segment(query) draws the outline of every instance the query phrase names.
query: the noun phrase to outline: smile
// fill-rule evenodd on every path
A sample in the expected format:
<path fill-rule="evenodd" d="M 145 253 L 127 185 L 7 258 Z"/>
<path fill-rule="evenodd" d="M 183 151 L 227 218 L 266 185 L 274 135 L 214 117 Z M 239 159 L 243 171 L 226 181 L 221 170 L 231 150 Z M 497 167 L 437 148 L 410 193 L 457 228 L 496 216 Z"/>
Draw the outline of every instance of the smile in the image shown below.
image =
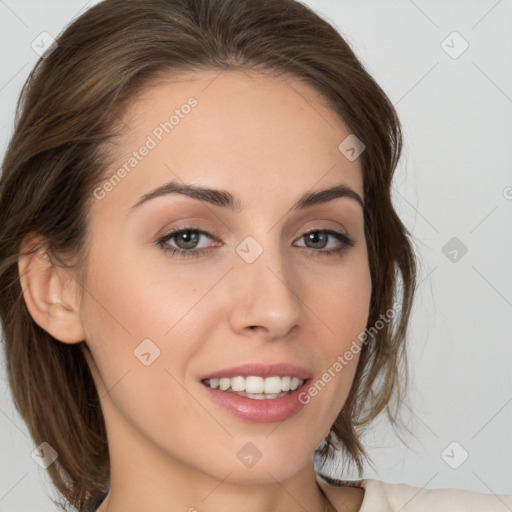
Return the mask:
<path fill-rule="evenodd" d="M 284 397 L 304 384 L 304 380 L 297 377 L 287 376 L 282 377 L 278 376 L 263 377 L 259 376 L 236 376 L 234 377 L 226 377 L 206 379 L 202 382 L 213 389 L 236 394 L 239 396 L 257 400 L 266 399 L 274 399 Z"/>

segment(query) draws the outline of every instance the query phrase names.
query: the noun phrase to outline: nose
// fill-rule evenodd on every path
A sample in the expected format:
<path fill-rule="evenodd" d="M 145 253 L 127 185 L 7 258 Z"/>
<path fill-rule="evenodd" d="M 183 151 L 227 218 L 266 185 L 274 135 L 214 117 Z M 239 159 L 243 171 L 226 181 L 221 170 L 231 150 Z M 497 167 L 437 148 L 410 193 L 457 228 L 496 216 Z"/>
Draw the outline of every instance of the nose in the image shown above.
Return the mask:
<path fill-rule="evenodd" d="M 266 250 L 253 262 L 249 263 L 238 257 L 231 275 L 232 282 L 230 323 L 234 332 L 243 335 L 259 336 L 269 340 L 273 340 L 285 337 L 300 324 L 304 306 L 301 284 L 290 266 L 286 264 L 279 250 L 271 251 Z"/>

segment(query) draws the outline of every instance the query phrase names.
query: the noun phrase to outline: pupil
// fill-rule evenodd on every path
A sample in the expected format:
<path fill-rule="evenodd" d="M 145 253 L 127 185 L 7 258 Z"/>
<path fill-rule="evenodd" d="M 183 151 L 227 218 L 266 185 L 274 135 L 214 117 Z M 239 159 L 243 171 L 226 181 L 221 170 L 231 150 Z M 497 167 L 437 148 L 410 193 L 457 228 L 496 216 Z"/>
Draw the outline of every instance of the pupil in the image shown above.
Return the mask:
<path fill-rule="evenodd" d="M 309 237 L 309 241 L 313 242 L 313 244 L 318 244 L 319 242 L 322 249 L 325 245 L 327 234 L 325 233 L 321 233 L 315 232 L 317 233 L 311 233 L 305 236 Z M 317 241 L 320 240 L 320 242 Z M 314 247 L 317 248 L 319 247 Z"/>
<path fill-rule="evenodd" d="M 194 245 L 198 243 L 199 234 L 196 232 L 192 231 L 189 231 L 185 232 L 179 233 L 176 240 L 177 244 L 180 248 L 194 248 Z M 180 239 L 184 241 L 184 245 L 179 244 Z"/>

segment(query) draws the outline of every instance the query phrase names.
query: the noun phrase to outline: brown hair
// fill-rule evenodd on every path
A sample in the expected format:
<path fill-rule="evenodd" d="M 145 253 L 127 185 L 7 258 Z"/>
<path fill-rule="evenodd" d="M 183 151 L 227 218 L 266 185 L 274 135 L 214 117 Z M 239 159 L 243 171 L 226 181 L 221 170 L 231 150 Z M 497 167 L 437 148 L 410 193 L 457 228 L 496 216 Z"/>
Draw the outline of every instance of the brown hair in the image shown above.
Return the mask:
<path fill-rule="evenodd" d="M 360 157 L 363 170 L 365 204 L 365 230 L 372 284 L 368 329 L 397 303 L 401 312 L 363 343 L 353 387 L 329 434 L 317 453 L 326 462 L 339 448 L 362 474 L 363 458 L 369 459 L 359 439 L 364 427 L 385 409 L 391 422 L 396 425 L 398 406 L 404 399 L 407 380 L 405 341 L 416 281 L 416 262 L 410 235 L 392 207 L 391 180 L 402 150 L 402 132 L 395 108 L 335 28 L 303 4 L 293 0 L 105 0 L 83 13 L 57 38 L 58 48 L 38 61 L 23 87 L 17 107 L 15 130 L 3 161 L 0 189 L 0 314 L 3 327 L 8 378 L 15 404 L 37 445 L 46 440 L 58 453 L 57 461 L 47 468 L 55 486 L 69 503 L 80 510 L 94 510 L 105 496 L 109 483 L 109 451 L 99 397 L 79 344 L 60 343 L 33 321 L 24 302 L 17 264 L 23 239 L 32 232 L 45 236 L 43 248 L 55 263 L 77 269 L 82 280 L 87 259 L 87 216 L 94 186 L 103 179 L 109 164 L 105 143 L 116 135 L 117 120 L 135 95 L 159 77 L 182 71 L 204 69 L 252 69 L 289 75 L 304 81 L 318 91 L 345 124 L 366 146 Z M 77 258 L 73 264 L 58 255 Z"/>

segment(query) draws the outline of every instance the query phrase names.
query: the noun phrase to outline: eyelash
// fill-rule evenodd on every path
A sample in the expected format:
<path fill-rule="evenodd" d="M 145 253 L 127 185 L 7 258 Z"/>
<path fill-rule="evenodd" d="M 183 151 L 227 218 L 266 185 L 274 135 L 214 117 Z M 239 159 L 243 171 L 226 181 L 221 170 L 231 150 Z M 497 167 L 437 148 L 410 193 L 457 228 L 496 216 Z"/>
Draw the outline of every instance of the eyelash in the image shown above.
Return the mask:
<path fill-rule="evenodd" d="M 203 254 L 211 249 L 210 247 L 198 249 L 191 249 L 189 250 L 179 249 L 169 246 L 166 242 L 170 239 L 182 233 L 193 232 L 204 235 L 214 240 L 216 240 L 211 234 L 206 231 L 190 226 L 184 226 L 175 228 L 158 240 L 157 243 L 166 254 L 183 259 L 190 258 L 199 257 Z M 341 247 L 326 250 L 306 248 L 306 252 L 314 256 L 328 256 L 341 255 L 347 250 L 355 245 L 354 239 L 348 235 L 331 229 L 315 229 L 307 232 L 302 235 L 299 240 L 312 233 L 325 233 L 333 236 L 338 239 L 342 243 Z"/>

